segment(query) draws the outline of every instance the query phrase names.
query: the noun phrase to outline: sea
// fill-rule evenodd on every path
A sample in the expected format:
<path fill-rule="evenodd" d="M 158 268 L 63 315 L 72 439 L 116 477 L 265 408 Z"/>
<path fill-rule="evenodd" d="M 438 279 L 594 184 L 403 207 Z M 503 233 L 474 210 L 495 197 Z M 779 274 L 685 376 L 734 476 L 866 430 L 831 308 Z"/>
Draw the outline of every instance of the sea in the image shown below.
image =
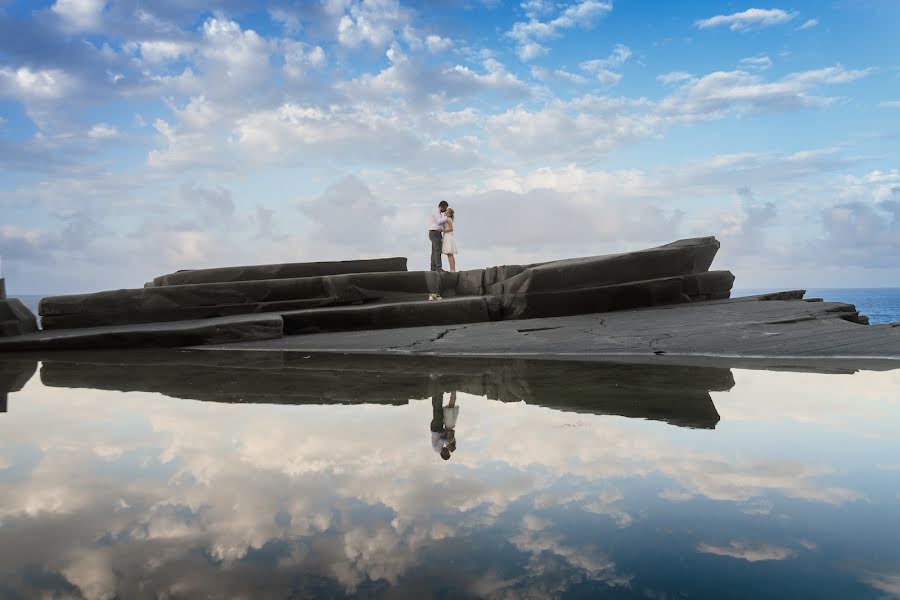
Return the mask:
<path fill-rule="evenodd" d="M 900 288 L 810 288 L 805 295 L 806 299 L 818 297 L 828 301 L 844 302 L 854 304 L 861 313 L 869 317 L 871 324 L 900 322 Z M 732 291 L 732 297 L 744 296 L 779 291 L 780 288 L 737 288 Z M 20 295 L 19 297 L 36 315 L 41 295 Z"/>

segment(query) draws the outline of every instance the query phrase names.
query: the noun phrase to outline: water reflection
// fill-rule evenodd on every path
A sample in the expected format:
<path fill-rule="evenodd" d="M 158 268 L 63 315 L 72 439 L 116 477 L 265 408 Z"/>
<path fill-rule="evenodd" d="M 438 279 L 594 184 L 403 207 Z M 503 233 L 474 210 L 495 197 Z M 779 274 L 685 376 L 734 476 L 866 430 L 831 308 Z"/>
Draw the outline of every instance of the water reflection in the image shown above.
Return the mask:
<path fill-rule="evenodd" d="M 900 592 L 898 449 L 900 434 L 899 372 L 836 375 L 530 362 L 303 358 L 182 353 L 130 356 L 52 357 L 25 386 L 14 384 L 8 413 L 0 416 L 0 597 L 469 597 L 502 598 L 535 597 L 880 597 Z M 426 445 L 438 419 L 449 452 L 450 428 L 460 443 L 447 462 Z M 28 379 L 28 362 L 4 382 Z"/>
<path fill-rule="evenodd" d="M 406 404 L 411 399 L 433 398 L 435 394 L 461 392 L 504 402 L 522 402 L 568 411 L 653 419 L 687 427 L 714 428 L 719 418 L 709 392 L 729 390 L 735 383 L 729 368 L 596 364 L 518 360 L 482 360 L 423 357 L 406 358 L 299 356 L 290 354 L 185 352 L 176 354 L 157 353 L 128 355 L 99 354 L 68 361 L 56 358 L 42 364 L 41 379 L 44 385 L 55 387 L 85 387 L 105 390 L 158 392 L 171 397 L 222 402 L 306 404 Z"/>
<path fill-rule="evenodd" d="M 8 409 L 8 394 L 12 392 L 18 392 L 29 381 L 36 371 L 37 363 L 33 360 L 4 360 L 0 365 L 0 413 L 6 413 Z"/>

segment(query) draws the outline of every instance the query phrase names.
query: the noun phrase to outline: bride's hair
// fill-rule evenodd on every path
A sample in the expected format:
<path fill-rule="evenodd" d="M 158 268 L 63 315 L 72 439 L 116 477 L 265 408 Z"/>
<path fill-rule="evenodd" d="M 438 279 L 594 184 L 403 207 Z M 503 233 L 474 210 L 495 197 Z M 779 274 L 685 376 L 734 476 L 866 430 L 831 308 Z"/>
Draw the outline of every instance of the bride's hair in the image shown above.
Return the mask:
<path fill-rule="evenodd" d="M 452 218 L 456 217 L 455 216 L 455 212 L 454 209 L 450 208 L 449 207 L 446 211 L 447 217 Z"/>

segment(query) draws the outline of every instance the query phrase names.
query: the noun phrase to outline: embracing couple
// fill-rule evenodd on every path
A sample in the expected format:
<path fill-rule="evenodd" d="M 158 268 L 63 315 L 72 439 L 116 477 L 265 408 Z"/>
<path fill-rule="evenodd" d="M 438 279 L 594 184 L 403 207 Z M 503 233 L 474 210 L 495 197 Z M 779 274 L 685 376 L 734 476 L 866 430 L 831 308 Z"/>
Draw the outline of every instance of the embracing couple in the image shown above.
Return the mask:
<path fill-rule="evenodd" d="M 455 257 L 457 250 L 454 233 L 454 221 L 455 213 L 446 201 L 441 201 L 436 209 L 432 213 L 429 226 L 429 237 L 431 244 L 431 271 L 443 272 L 441 254 L 447 254 L 451 273 L 456 271 Z"/>

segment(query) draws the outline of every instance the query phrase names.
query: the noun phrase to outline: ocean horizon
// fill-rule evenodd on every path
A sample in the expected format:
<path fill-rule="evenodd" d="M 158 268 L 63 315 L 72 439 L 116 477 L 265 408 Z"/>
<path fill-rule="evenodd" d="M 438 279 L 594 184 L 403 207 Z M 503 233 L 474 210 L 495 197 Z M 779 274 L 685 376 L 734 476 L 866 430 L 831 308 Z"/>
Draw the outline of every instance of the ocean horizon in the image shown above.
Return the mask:
<path fill-rule="evenodd" d="M 805 298 L 822 298 L 827 301 L 844 302 L 855 305 L 860 313 L 869 317 L 871 324 L 879 324 L 900 322 L 900 287 L 885 287 L 883 288 L 807 288 Z M 746 296 L 784 290 L 784 287 L 755 287 L 753 288 L 736 288 L 732 290 L 732 297 Z M 10 294 L 10 297 L 18 297 L 37 315 L 40 299 L 52 294 L 37 295 L 33 294 L 18 295 Z M 806 289 L 798 287 L 794 289 Z"/>

